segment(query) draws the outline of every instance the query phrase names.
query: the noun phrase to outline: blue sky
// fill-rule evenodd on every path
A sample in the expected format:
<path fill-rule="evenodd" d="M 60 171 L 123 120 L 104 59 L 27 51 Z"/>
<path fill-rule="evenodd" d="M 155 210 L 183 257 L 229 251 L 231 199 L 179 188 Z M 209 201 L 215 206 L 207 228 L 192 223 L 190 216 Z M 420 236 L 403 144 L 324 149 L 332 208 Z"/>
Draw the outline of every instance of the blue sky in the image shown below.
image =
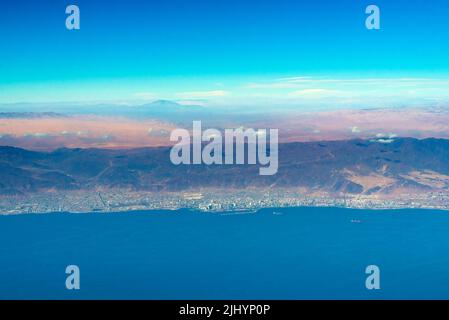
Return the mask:
<path fill-rule="evenodd" d="M 251 98 L 267 101 L 270 90 L 281 89 L 270 95 L 274 99 L 288 95 L 301 99 L 309 95 L 330 97 L 344 90 L 362 93 L 373 88 L 371 84 L 353 86 L 343 82 L 302 82 L 302 86 L 276 85 L 276 80 L 297 77 L 308 77 L 316 80 L 363 79 L 402 79 L 396 83 L 402 88 L 404 78 L 425 79 L 427 84 L 432 80 L 431 92 L 419 93 L 428 98 L 439 98 L 448 87 L 446 76 L 449 72 L 449 3 L 445 0 L 382 1 L 326 0 L 303 1 L 269 0 L 233 0 L 83 1 L 29 1 L 17 0 L 0 3 L 0 35 L 3 43 L 0 52 L 0 102 L 19 102 L 121 100 L 169 98 L 183 100 L 217 99 L 227 97 L 228 101 Z M 377 4 L 381 10 L 381 31 L 370 31 L 365 28 L 365 7 L 370 4 Z M 81 30 L 69 31 L 65 28 L 65 6 L 76 3 L 81 9 Z M 422 84 L 415 81 L 416 86 L 408 91 L 422 88 Z M 389 89 L 397 93 L 396 86 Z M 391 95 L 386 88 L 384 95 Z M 379 91 L 374 96 L 383 94 Z"/>

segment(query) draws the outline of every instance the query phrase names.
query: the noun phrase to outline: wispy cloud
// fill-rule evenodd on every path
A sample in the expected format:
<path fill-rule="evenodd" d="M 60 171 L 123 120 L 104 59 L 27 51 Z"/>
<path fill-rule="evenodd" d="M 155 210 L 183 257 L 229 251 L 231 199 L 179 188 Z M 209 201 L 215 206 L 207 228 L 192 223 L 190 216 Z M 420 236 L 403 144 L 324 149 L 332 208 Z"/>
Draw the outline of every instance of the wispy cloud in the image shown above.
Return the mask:
<path fill-rule="evenodd" d="M 377 77 L 369 76 L 306 76 L 297 76 L 277 78 L 261 78 L 245 84 L 241 87 L 243 94 L 249 97 L 262 97 L 267 100 L 281 102 L 285 105 L 290 103 L 298 106 L 302 103 L 309 103 L 308 107 L 314 106 L 327 107 L 369 107 L 408 106 L 416 106 L 428 104 L 429 98 L 442 104 L 449 102 L 449 76 L 443 76 L 381 76 Z"/>
<path fill-rule="evenodd" d="M 291 77 L 287 78 L 281 78 L 275 79 L 273 84 L 279 83 L 290 84 L 313 84 L 320 83 L 343 84 L 383 84 L 388 83 L 403 84 L 416 84 L 431 83 L 436 81 L 441 82 L 449 83 L 449 79 L 437 79 L 421 77 L 381 77 L 377 78 L 373 77 L 369 77 L 363 78 L 364 77 L 344 78 L 322 77 Z"/>
<path fill-rule="evenodd" d="M 272 83 L 252 83 L 245 85 L 246 88 L 251 89 L 284 89 L 295 88 L 298 86 L 294 83 L 284 82 L 276 82 Z"/>
<path fill-rule="evenodd" d="M 449 78 L 403 77 L 356 77 L 352 78 L 334 77 L 326 77 L 322 76 L 318 77 L 309 77 L 301 76 L 299 77 L 291 77 L 277 78 L 270 81 L 253 82 L 245 85 L 246 88 L 253 89 L 278 89 L 299 88 L 307 86 L 327 85 L 330 86 L 366 86 L 370 85 L 377 86 L 393 85 L 399 87 L 430 86 L 443 85 L 445 88 L 449 83 Z"/>
<path fill-rule="evenodd" d="M 356 126 L 354 126 L 350 128 L 351 133 L 358 134 L 356 133 L 360 133 L 362 132 L 360 128 Z"/>
<path fill-rule="evenodd" d="M 51 134 L 41 132 L 37 132 L 35 133 L 26 133 L 25 132 L 24 137 L 26 137 L 43 138 L 51 136 L 49 135 Z"/>
<path fill-rule="evenodd" d="M 338 95 L 342 95 L 343 92 L 336 90 L 325 89 L 319 88 L 312 88 L 310 89 L 306 89 L 294 91 L 289 93 L 289 96 L 292 97 L 314 98 L 320 98 L 334 96 Z"/>

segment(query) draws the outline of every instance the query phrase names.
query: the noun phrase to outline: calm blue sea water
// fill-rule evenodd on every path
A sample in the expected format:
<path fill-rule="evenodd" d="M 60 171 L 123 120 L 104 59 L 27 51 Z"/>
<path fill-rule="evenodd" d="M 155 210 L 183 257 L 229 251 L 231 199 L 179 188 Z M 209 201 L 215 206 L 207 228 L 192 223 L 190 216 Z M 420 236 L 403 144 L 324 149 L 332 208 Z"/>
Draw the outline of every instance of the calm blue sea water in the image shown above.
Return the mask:
<path fill-rule="evenodd" d="M 160 211 L 111 214 L 60 214 L 0 216 L 0 299 L 23 298 L 89 299 L 93 298 L 148 299 L 336 299 L 424 298 L 449 299 L 449 212 L 407 210 L 377 211 L 328 208 L 292 208 L 288 209 L 265 209 L 256 214 L 239 214 L 229 215 L 207 214 L 182 210 L 175 212 Z M 365 289 L 365 267 L 373 263 L 381 268 L 381 291 L 369 291 Z M 69 291 L 65 289 L 65 266 L 77 264 L 81 270 L 81 291 Z M 274 216 L 273 211 L 283 213 Z"/>

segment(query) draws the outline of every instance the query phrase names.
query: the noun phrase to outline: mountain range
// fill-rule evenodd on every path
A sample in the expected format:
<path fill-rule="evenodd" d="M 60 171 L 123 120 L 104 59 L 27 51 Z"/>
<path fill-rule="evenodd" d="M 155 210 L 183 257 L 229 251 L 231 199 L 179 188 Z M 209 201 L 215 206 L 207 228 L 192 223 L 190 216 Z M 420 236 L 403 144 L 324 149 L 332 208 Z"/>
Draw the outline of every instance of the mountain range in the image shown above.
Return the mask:
<path fill-rule="evenodd" d="M 182 191 L 203 188 L 229 188 L 238 189 L 264 187 L 285 187 L 302 188 L 310 192 L 323 192 L 339 194 L 381 194 L 399 192 L 413 193 L 431 191 L 446 191 L 449 187 L 449 140 L 429 138 L 421 140 L 409 138 L 386 139 L 291 143 L 279 144 L 279 170 L 275 176 L 259 176 L 259 165 L 173 165 L 169 160 L 170 147 L 161 147 L 118 150 L 104 149 L 58 149 L 51 152 L 36 152 L 13 147 L 0 147 L 0 195 L 17 195 L 52 190 L 71 190 L 105 188 L 122 188 L 136 190 L 161 191 Z"/>

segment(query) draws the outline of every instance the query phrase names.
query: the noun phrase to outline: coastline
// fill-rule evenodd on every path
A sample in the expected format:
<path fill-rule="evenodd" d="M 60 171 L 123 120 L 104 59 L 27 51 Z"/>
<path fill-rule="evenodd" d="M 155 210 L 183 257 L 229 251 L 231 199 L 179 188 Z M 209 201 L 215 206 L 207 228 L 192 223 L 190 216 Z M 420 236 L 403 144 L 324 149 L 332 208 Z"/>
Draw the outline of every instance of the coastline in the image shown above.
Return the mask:
<path fill-rule="evenodd" d="M 401 213 L 407 211 L 432 212 L 439 212 L 443 214 L 449 213 L 449 209 L 434 208 L 428 207 L 407 207 L 385 208 L 364 208 L 324 205 L 319 205 L 317 206 L 295 206 L 273 207 L 261 207 L 256 209 L 248 210 L 241 209 L 239 210 L 215 211 L 206 211 L 193 208 L 182 207 L 176 208 L 167 208 L 137 209 L 110 211 L 81 211 L 77 212 L 73 211 L 59 211 L 37 212 L 5 213 L 0 211 L 0 217 L 36 215 L 109 215 L 132 214 L 140 214 L 144 213 L 151 214 L 185 214 L 186 212 L 190 214 L 205 214 L 226 216 L 266 214 L 266 211 L 272 211 L 271 214 L 275 216 L 280 216 L 284 215 L 286 210 L 301 210 L 318 209 L 341 210 L 346 210 L 356 213 L 376 212 L 383 213 L 390 212 Z"/>

